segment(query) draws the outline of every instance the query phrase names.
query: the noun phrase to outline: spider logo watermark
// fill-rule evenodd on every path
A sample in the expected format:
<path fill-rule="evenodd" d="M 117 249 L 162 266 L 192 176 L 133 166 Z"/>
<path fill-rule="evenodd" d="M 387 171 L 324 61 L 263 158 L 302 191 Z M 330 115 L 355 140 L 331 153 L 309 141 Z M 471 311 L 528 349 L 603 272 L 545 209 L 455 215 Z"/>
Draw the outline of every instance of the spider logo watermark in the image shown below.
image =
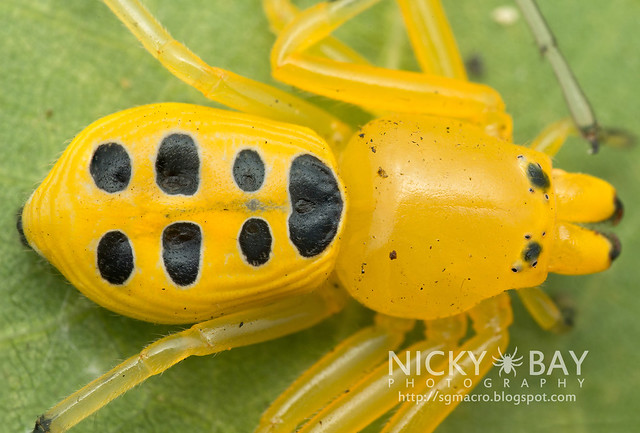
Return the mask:
<path fill-rule="evenodd" d="M 517 353 L 517 346 L 512 354 L 507 353 L 503 354 L 499 347 L 499 352 L 500 356 L 498 358 L 492 357 L 494 361 L 493 364 L 494 366 L 499 367 L 499 375 L 501 378 L 503 371 L 507 374 L 513 373 L 514 377 L 517 376 L 516 367 L 520 367 L 522 363 L 523 356 L 516 357 Z"/>

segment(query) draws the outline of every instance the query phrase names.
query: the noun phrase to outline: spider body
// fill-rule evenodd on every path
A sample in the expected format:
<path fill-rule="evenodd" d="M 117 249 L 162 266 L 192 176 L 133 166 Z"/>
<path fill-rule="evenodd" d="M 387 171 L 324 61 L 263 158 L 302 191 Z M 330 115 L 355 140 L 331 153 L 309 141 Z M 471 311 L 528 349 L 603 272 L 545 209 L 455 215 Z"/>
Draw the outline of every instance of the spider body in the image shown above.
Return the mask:
<path fill-rule="evenodd" d="M 398 1 L 423 72 L 392 71 L 370 65 L 329 33 L 379 0 L 349 0 L 321 3 L 301 13 L 286 0 L 264 0 L 265 11 L 278 36 L 271 57 L 274 76 L 283 82 L 363 107 L 376 116 L 356 131 L 337 117 L 288 93 L 208 65 L 170 36 L 136 0 L 104 0 L 153 56 L 175 75 L 213 99 L 242 113 L 184 104 L 164 103 L 131 108 L 94 122 L 76 137 L 39 188 L 33 193 L 18 217 L 18 229 L 24 241 L 58 268 L 79 289 L 105 308 L 143 320 L 165 323 L 197 323 L 190 328 L 162 338 L 71 395 L 38 419 L 34 432 L 62 432 L 139 383 L 192 355 L 204 355 L 272 339 L 309 327 L 343 308 L 346 293 L 377 313 L 375 323 L 350 337 L 301 375 L 263 414 L 257 432 L 357 432 L 398 404 L 397 394 L 407 392 L 404 379 L 390 384 L 385 359 L 389 351 L 398 348 L 416 320 L 425 321 L 425 339 L 409 348 L 427 358 L 434 351 L 464 352 L 477 361 L 433 379 L 444 394 L 469 394 L 468 375 L 478 380 L 491 368 L 491 359 L 507 347 L 512 314 L 506 290 L 517 289 L 529 311 L 543 328 L 557 328 L 564 322 L 558 307 L 537 287 L 549 273 L 582 274 L 605 270 L 621 251 L 618 240 L 578 224 L 620 219 L 622 209 L 614 188 L 602 179 L 552 168 L 551 158 L 575 126 L 564 120 L 545 130 L 528 148 L 513 144 L 510 119 L 496 90 L 467 81 L 454 40 L 439 2 Z M 431 432 L 455 406 L 426 403 L 400 405 L 383 432 Z M 568 102 L 582 109 L 576 123 L 591 139 L 596 128 L 582 96 L 574 92 Z M 468 318 L 474 332 L 468 337 Z"/>
<path fill-rule="evenodd" d="M 336 266 L 341 283 L 357 300 L 376 311 L 394 316 L 428 320 L 463 312 L 487 298 L 509 289 L 534 286 L 545 281 L 556 227 L 555 195 L 550 158 L 542 153 L 506 142 L 464 122 L 427 116 L 399 116 L 371 121 L 355 134 L 340 156 L 339 168 L 325 141 L 307 129 L 209 108 L 180 104 L 157 104 L 127 110 L 97 121 L 77 137 L 24 208 L 22 223 L 24 235 L 32 246 L 61 270 L 68 279 L 94 301 L 123 315 L 160 323 L 193 323 L 318 288 Z M 608 190 L 613 214 L 615 190 Z M 106 214 L 105 208 L 118 208 L 118 213 Z M 105 152 L 109 146 L 120 148 L 120 152 Z M 341 237 L 344 219 L 348 230 Z M 338 172 L 346 179 L 343 188 Z"/>
<path fill-rule="evenodd" d="M 21 222 L 27 240 L 92 300 L 120 314 L 158 323 L 193 323 L 316 288 L 333 268 L 337 251 L 335 240 L 344 214 L 344 189 L 337 183 L 335 159 L 324 142 L 311 130 L 212 108 L 184 104 L 157 104 L 130 109 L 99 120 L 76 137 L 37 192 L 27 201 Z M 305 209 L 302 194 L 321 202 L 317 209 Z M 118 147 L 126 160 L 120 163 L 118 154 L 101 151 L 108 145 Z M 121 239 L 110 246 L 106 233 L 120 233 Z M 321 239 L 309 239 L 309 225 Z M 324 196 L 316 187 L 327 186 Z M 61 245 L 60 237 L 70 240 Z M 112 214 L 104 209 L 119 209 Z"/>
<path fill-rule="evenodd" d="M 356 299 L 376 311 L 395 316 L 425 319 L 445 317 L 467 310 L 482 300 L 512 288 L 534 286 L 545 280 L 553 237 L 545 235 L 554 231 L 555 198 L 552 185 L 537 186 L 528 174 L 529 164 L 533 164 L 544 176 L 551 173 L 551 161 L 546 155 L 493 137 L 474 125 L 444 118 L 407 116 L 373 120 L 356 133 L 340 159 L 340 167 L 350 199 L 349 215 L 337 267 L 340 278 Z M 526 250 L 533 247 L 540 249 L 535 258 L 523 259 Z"/>

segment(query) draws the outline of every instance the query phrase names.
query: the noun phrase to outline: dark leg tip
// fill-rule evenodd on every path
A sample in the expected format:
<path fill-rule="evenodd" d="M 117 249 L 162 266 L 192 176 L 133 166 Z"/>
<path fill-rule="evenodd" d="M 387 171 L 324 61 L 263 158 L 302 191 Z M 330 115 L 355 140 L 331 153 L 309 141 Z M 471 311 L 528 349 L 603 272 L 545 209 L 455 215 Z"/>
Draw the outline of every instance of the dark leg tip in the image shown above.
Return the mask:
<path fill-rule="evenodd" d="M 553 331 L 559 334 L 570 332 L 574 327 L 577 313 L 575 307 L 569 298 L 565 296 L 560 296 L 559 298 L 555 298 L 554 300 L 559 309 L 560 315 L 558 322 L 552 330 Z"/>
<path fill-rule="evenodd" d="M 51 419 L 45 418 L 44 414 L 38 418 L 35 424 L 35 426 L 32 433 L 50 433 Z"/>
<path fill-rule="evenodd" d="M 569 330 L 573 328 L 575 324 L 575 317 L 576 313 L 574 309 L 570 307 L 563 307 L 565 308 L 561 308 L 563 323 L 566 329 Z"/>
<path fill-rule="evenodd" d="M 621 220 L 623 216 L 624 212 L 624 208 L 623 204 L 617 195 L 614 200 L 614 204 L 615 208 L 613 213 L 609 220 L 610 220 L 613 225 L 617 225 Z"/>
<path fill-rule="evenodd" d="M 620 256 L 621 252 L 621 243 L 619 239 L 616 235 L 608 233 L 610 234 L 605 234 L 606 238 L 607 237 L 611 244 L 611 248 L 609 253 L 609 257 L 611 261 L 612 262 Z"/>

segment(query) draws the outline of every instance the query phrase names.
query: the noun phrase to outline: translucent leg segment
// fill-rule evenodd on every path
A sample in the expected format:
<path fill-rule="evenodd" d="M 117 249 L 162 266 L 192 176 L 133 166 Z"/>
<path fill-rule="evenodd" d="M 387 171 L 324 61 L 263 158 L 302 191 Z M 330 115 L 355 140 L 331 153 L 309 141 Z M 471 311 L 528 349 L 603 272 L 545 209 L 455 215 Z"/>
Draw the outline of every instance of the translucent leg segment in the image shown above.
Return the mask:
<path fill-rule="evenodd" d="M 341 309 L 345 301 L 344 293 L 328 288 L 295 298 L 292 298 L 266 306 L 225 316 L 198 324 L 184 331 L 162 338 L 65 399 L 39 418 L 33 432 L 61 433 L 67 430 L 112 400 L 153 375 L 159 374 L 187 357 L 194 355 L 207 355 L 280 337 L 309 327 Z"/>
<path fill-rule="evenodd" d="M 572 119 L 566 118 L 568 119 L 563 119 L 550 125 L 539 134 L 529 146 L 533 149 L 544 153 L 550 156 L 556 155 L 560 150 L 569 136 L 574 135 L 578 133 L 575 124 Z"/>
<path fill-rule="evenodd" d="M 341 143 L 351 136 L 351 129 L 338 119 L 323 110 L 280 90 L 222 69 L 210 66 L 204 62 L 184 45 L 175 40 L 137 0 L 103 0 L 106 4 L 144 46 L 150 54 L 160 61 L 162 65 L 178 78 L 200 91 L 208 98 L 240 111 L 257 115 L 267 118 L 295 123 L 310 127 L 332 142 Z"/>
<path fill-rule="evenodd" d="M 317 44 L 312 49 L 313 53 L 319 55 L 341 62 L 345 62 L 359 64 L 368 64 L 369 62 L 357 52 L 336 38 L 329 36 Z M 293 21 L 299 13 L 299 9 L 292 4 L 290 0 L 263 0 L 263 7 L 270 24 L 272 31 L 277 35 L 284 29 L 286 25 Z"/>
<path fill-rule="evenodd" d="M 282 433 L 295 431 L 296 426 L 316 412 L 339 394 L 352 387 L 354 383 L 376 366 L 388 356 L 388 351 L 396 348 L 403 342 L 405 333 L 413 327 L 414 321 L 387 317 L 378 315 L 376 319 L 376 325 L 362 330 L 343 342 L 310 368 L 291 385 L 269 408 L 263 415 L 256 433 Z"/>
<path fill-rule="evenodd" d="M 440 0 L 397 0 L 402 11 L 406 26 L 416 57 L 422 69 L 426 74 L 439 75 L 467 81 L 467 77 L 463 62 L 461 57 L 452 31 L 450 27 Z"/>
<path fill-rule="evenodd" d="M 553 300 L 539 287 L 519 289 L 517 292 L 523 304 L 537 324 L 544 330 L 556 332 L 562 332 L 568 329 L 568 326 L 561 311 Z"/>

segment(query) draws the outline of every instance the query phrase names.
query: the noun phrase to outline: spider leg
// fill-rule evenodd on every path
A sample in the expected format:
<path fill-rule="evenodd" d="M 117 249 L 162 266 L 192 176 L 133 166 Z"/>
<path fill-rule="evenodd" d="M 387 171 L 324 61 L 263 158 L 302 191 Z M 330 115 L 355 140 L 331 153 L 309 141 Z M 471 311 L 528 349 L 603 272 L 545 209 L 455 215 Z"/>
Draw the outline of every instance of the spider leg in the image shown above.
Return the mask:
<path fill-rule="evenodd" d="M 450 399 L 442 398 L 404 403 L 392 417 L 381 433 L 421 433 L 432 432 L 444 419 L 462 400 L 492 367 L 491 358 L 487 356 L 482 356 L 483 352 L 490 354 L 501 352 L 500 347 L 507 347 L 509 338 L 507 330 L 512 321 L 512 312 L 509 298 L 507 294 L 503 293 L 481 303 L 468 312 L 473 321 L 473 328 L 477 334 L 461 345 L 459 350 L 474 353 L 476 359 L 480 360 L 478 367 L 470 361 L 470 357 L 466 357 L 464 362 L 458 363 L 462 370 L 450 369 L 449 374 L 440 377 L 431 393 L 443 397 L 450 395 Z M 470 388 L 463 384 L 467 378 L 473 378 L 473 384 Z"/>
<path fill-rule="evenodd" d="M 321 109 L 281 90 L 275 88 L 207 64 L 185 46 L 174 39 L 138 0 L 102 0 L 151 54 L 168 70 L 178 78 L 201 92 L 208 98 L 240 111 L 257 115 L 267 118 L 309 126 L 331 142 L 343 142 L 351 136 L 351 129 L 337 118 Z"/>
<path fill-rule="evenodd" d="M 467 77 L 463 61 L 460 55 L 455 38 L 449 24 L 440 0 L 397 0 L 402 12 L 416 58 L 424 73 L 444 76 L 466 81 Z"/>
<path fill-rule="evenodd" d="M 316 56 L 308 51 L 313 45 L 329 36 L 331 32 L 356 15 L 374 5 L 380 0 L 341 0 L 330 3 L 320 3 L 300 13 L 292 23 L 285 28 L 278 38 L 272 50 L 271 61 L 274 78 L 311 92 L 358 105 L 368 109 L 406 113 L 428 114 L 463 119 L 479 124 L 495 135 L 508 136 L 511 131 L 510 117 L 504 113 L 504 104 L 498 93 L 490 87 L 441 76 L 412 72 L 391 70 L 368 65 L 350 64 Z"/>
<path fill-rule="evenodd" d="M 330 433 L 359 431 L 397 405 L 399 393 L 404 393 L 413 391 L 406 382 L 422 383 L 423 377 L 416 374 L 418 355 L 411 358 L 408 375 L 399 367 L 390 372 L 389 362 L 385 362 L 366 375 L 354 384 L 346 386 L 346 390 L 342 389 L 343 393 L 328 404 L 318 412 L 311 407 L 307 407 L 306 416 L 307 422 L 296 432 L 301 433 L 317 432 Z M 426 333 L 427 340 L 417 343 L 406 349 L 410 354 L 421 353 L 420 359 L 450 350 L 456 350 L 458 340 L 464 336 L 466 331 L 466 315 L 432 321 L 427 324 Z M 263 422 L 261 431 L 278 432 L 285 431 L 276 427 L 272 430 L 268 430 Z M 317 376 L 311 383 L 321 377 Z M 447 364 L 443 361 L 437 364 Z"/>
<path fill-rule="evenodd" d="M 311 49 L 313 53 L 319 55 L 341 62 L 346 62 L 360 64 L 368 64 L 369 62 L 355 50 L 336 38 L 328 36 L 313 47 Z M 263 8 L 270 24 L 271 30 L 277 35 L 291 22 L 293 21 L 300 12 L 298 8 L 292 4 L 290 0 L 263 0 Z"/>
<path fill-rule="evenodd" d="M 256 433 L 292 432 L 302 422 L 320 409 L 337 396 L 353 386 L 356 382 L 388 356 L 388 352 L 397 348 L 403 342 L 405 333 L 413 327 L 414 321 L 378 315 L 374 326 L 363 329 L 340 344 L 301 375 L 278 399 L 274 401 L 261 418 Z"/>
<path fill-rule="evenodd" d="M 549 125 L 530 143 L 529 147 L 554 157 L 564 144 L 567 138 L 571 135 L 577 135 L 578 131 L 573 120 L 569 118 L 565 118 Z"/>
<path fill-rule="evenodd" d="M 518 289 L 517 292 L 523 304 L 531 316 L 542 329 L 555 332 L 562 332 L 568 329 L 568 325 L 561 311 L 553 300 L 539 287 L 526 288 Z"/>
<path fill-rule="evenodd" d="M 224 316 L 197 324 L 188 329 L 160 339 L 65 399 L 41 416 L 36 423 L 34 433 L 54 432 L 59 433 L 64 432 L 123 393 L 152 376 L 159 374 L 191 355 L 207 355 L 280 337 L 309 327 L 341 309 L 346 299 L 344 293 L 333 289 L 333 284 L 326 284 L 321 288 L 308 294 L 288 299 L 266 306 Z"/>
<path fill-rule="evenodd" d="M 354 384 L 346 385 L 347 389 L 313 416 L 314 408 L 310 406 L 306 409 L 306 417 L 313 415 L 297 432 L 302 433 L 331 433 L 359 431 L 396 406 L 403 395 L 425 393 L 427 377 L 434 380 L 434 388 L 440 395 L 453 394 L 463 396 L 473 389 L 462 385 L 466 378 L 480 379 L 492 367 L 491 356 L 484 356 L 482 352 L 492 355 L 499 353 L 501 347 L 506 347 L 508 340 L 506 329 L 512 320 L 508 296 L 502 294 L 480 304 L 468 313 L 473 320 L 476 335 L 461 345 L 457 342 L 466 335 L 466 314 L 426 322 L 426 340 L 417 343 L 406 349 L 410 353 L 421 353 L 408 361 L 408 371 L 398 368 L 391 371 L 388 362 L 381 365 Z M 420 433 L 432 431 L 457 404 L 446 405 L 441 401 L 435 399 L 421 404 L 413 401 L 403 404 L 383 432 L 399 431 Z M 447 359 L 436 358 L 449 351 L 456 357 L 467 351 L 473 353 L 478 364 L 479 376 L 475 376 L 475 366 L 470 357 L 450 367 Z M 421 375 L 416 370 L 418 360 L 433 359 L 438 361 L 431 375 Z M 264 419 L 258 432 L 277 432 L 292 431 L 273 425 L 269 430 L 269 421 Z M 321 374 L 309 379 L 307 383 L 311 384 L 325 378 Z M 296 418 L 303 417 L 301 412 Z"/>

